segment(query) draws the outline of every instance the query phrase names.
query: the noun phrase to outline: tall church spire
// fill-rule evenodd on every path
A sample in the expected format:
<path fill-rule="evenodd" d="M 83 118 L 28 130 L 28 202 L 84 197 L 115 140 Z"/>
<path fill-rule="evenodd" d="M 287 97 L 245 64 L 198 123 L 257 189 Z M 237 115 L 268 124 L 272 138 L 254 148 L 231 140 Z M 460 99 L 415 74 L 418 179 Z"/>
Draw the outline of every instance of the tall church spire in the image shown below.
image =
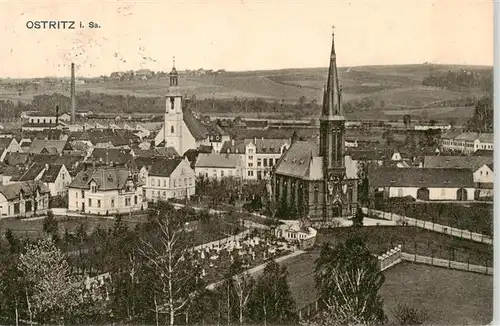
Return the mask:
<path fill-rule="evenodd" d="M 326 90 L 324 96 L 322 115 L 322 119 L 327 120 L 336 120 L 343 119 L 343 112 L 341 102 L 341 89 L 338 77 L 338 73 L 337 69 L 335 47 L 334 27 L 332 27 L 332 44 L 330 58 L 330 62 L 327 83 Z"/>
<path fill-rule="evenodd" d="M 173 58 L 173 66 L 171 72 L 169 73 L 170 79 L 170 86 L 178 86 L 178 73 L 175 67 L 175 55 Z"/>

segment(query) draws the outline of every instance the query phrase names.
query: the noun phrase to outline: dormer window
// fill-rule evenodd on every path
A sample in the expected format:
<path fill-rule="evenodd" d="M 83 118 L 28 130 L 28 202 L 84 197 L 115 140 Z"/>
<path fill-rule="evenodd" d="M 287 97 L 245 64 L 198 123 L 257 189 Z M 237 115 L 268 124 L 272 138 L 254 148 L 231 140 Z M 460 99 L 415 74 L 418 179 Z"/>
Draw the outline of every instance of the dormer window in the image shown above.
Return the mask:
<path fill-rule="evenodd" d="M 92 184 L 91 187 L 91 191 L 92 193 L 96 193 L 97 191 L 97 185 L 96 184 Z"/>

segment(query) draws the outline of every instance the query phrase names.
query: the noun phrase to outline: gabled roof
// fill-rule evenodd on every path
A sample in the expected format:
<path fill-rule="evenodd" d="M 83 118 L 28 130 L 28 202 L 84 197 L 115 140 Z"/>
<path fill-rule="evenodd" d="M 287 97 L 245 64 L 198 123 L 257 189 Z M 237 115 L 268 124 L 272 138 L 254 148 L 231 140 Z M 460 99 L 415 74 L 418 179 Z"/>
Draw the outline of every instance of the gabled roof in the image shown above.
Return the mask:
<path fill-rule="evenodd" d="M 462 132 L 460 131 L 453 130 L 445 133 L 441 136 L 441 139 L 454 139 L 458 136 L 462 134 Z"/>
<path fill-rule="evenodd" d="M 477 139 L 479 135 L 478 133 L 474 132 L 465 132 L 455 137 L 455 140 L 469 141 L 473 141 Z"/>
<path fill-rule="evenodd" d="M 494 139 L 494 137 L 492 133 L 483 133 L 478 136 L 479 141 L 483 143 L 493 143 Z"/>
<path fill-rule="evenodd" d="M 44 164 L 33 163 L 30 167 L 21 174 L 16 175 L 11 177 L 11 181 L 18 181 L 16 182 L 23 181 L 30 181 L 35 180 L 36 177 L 45 169 L 45 165 Z"/>
<path fill-rule="evenodd" d="M 387 167 L 385 168 L 380 168 L 369 171 L 368 175 L 370 187 L 415 187 L 419 188 L 423 187 L 434 188 L 474 188 L 473 174 L 470 169 L 457 169 L 435 168 L 399 168 Z"/>
<path fill-rule="evenodd" d="M 0 147 L 1 149 L 5 149 L 10 145 L 13 140 L 13 138 L 0 138 Z"/>
<path fill-rule="evenodd" d="M 43 182 L 50 183 L 55 182 L 63 166 L 62 164 L 53 164 L 49 166 L 48 170 L 46 170 L 40 180 Z"/>
<path fill-rule="evenodd" d="M 200 153 L 195 164 L 195 167 L 212 168 L 236 168 L 240 166 L 240 160 L 238 156 L 231 155 L 211 154 L 204 153 Z"/>
<path fill-rule="evenodd" d="M 304 179 L 308 179 L 310 175 L 310 166 L 314 157 L 318 157 L 319 151 L 316 142 L 302 141 L 295 141 L 285 153 L 276 166 L 274 173 L 282 175 L 300 178 Z"/>
<path fill-rule="evenodd" d="M 31 196 L 34 190 L 38 189 L 41 194 L 49 193 L 50 191 L 46 185 L 42 182 L 38 181 L 29 182 L 13 183 L 6 185 L 0 185 L 0 192 L 5 196 L 7 200 L 13 200 L 19 197 L 19 193 L 23 192 L 24 196 Z"/>
<path fill-rule="evenodd" d="M 493 163 L 493 157 L 469 156 L 471 157 L 463 156 L 424 156 L 423 168 L 452 168 L 469 169 L 473 172 L 482 166 L 486 164 Z"/>
<path fill-rule="evenodd" d="M 55 148 L 55 152 L 58 153 L 62 153 L 66 146 L 67 142 L 66 140 L 50 140 L 38 139 L 34 139 L 31 144 L 30 149 L 29 147 L 29 152 L 37 154 L 41 153 L 44 148 L 48 149 L 51 148 Z"/>
<path fill-rule="evenodd" d="M 221 153 L 238 154 L 245 154 L 245 140 L 234 140 L 230 141 L 225 141 L 222 146 L 221 151 Z"/>
<path fill-rule="evenodd" d="M 163 158 L 165 159 L 153 159 L 151 167 L 149 171 L 149 176 L 154 176 L 169 177 L 172 173 L 178 166 L 183 160 L 183 158 L 177 158 L 169 159 Z"/>
<path fill-rule="evenodd" d="M 177 152 L 175 148 L 170 146 L 168 147 L 158 147 L 154 149 L 156 153 L 156 155 L 161 156 L 172 157 L 181 156 Z"/>
<path fill-rule="evenodd" d="M 491 169 L 489 170 L 494 171 L 494 164 L 492 163 L 490 163 L 486 165 Z"/>
<path fill-rule="evenodd" d="M 23 165 L 27 164 L 30 160 L 32 156 L 28 153 L 24 153 L 8 152 L 5 157 L 4 162 L 7 164 L 11 166 Z"/>
<path fill-rule="evenodd" d="M 91 168 L 80 171 L 69 186 L 70 188 L 89 189 L 91 181 L 93 181 L 97 184 L 98 190 L 104 191 L 107 190 L 120 190 L 124 188 L 128 180 L 133 181 L 136 186 L 142 185 L 139 181 L 134 179 L 127 168 L 110 167 L 104 166 L 105 167 Z"/>
<path fill-rule="evenodd" d="M 94 160 L 98 162 L 119 164 L 124 164 L 128 162 L 132 159 L 131 151 L 129 149 L 105 148 L 94 148 L 88 160 Z"/>
<path fill-rule="evenodd" d="M 290 140 L 288 139 L 273 139 L 261 138 L 258 138 L 254 139 L 246 139 L 244 140 L 245 146 L 251 143 L 255 145 L 256 149 L 256 153 L 274 153 L 276 154 L 281 153 L 281 147 L 284 145 L 289 144 Z"/>
<path fill-rule="evenodd" d="M 206 128 L 194 115 L 192 111 L 188 108 L 183 108 L 183 119 L 187 127 L 192 135 L 195 139 L 196 140 L 202 140 L 207 138 L 209 134 L 207 129 Z"/>

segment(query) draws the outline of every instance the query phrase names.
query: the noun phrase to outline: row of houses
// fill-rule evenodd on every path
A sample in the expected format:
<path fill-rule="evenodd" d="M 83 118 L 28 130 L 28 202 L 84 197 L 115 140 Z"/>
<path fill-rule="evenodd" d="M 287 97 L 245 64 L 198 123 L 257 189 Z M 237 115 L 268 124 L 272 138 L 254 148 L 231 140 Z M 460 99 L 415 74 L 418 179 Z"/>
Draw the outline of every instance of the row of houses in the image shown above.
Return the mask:
<path fill-rule="evenodd" d="M 451 131 L 446 133 L 441 136 L 441 146 L 443 150 L 448 151 L 464 153 L 468 154 L 476 152 L 480 150 L 485 151 L 493 151 L 494 147 L 493 133 L 460 132 L 462 131 Z"/>

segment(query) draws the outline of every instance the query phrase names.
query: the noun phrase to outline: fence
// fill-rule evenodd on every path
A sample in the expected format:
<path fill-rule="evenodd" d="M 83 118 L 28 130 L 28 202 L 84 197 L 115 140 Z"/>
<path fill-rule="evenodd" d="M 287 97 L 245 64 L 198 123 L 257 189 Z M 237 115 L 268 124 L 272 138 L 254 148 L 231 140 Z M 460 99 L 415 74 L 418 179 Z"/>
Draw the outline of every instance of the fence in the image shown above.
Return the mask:
<path fill-rule="evenodd" d="M 194 250 L 200 250 L 206 248 L 210 248 L 219 247 L 219 246 L 227 243 L 233 241 L 238 241 L 242 239 L 247 235 L 250 234 L 251 230 L 246 230 L 238 234 L 231 236 L 219 240 L 211 241 L 213 242 L 203 244 L 193 247 Z"/>
<path fill-rule="evenodd" d="M 427 221 L 399 215 L 394 213 L 389 213 L 372 209 L 362 208 L 363 214 L 369 214 L 371 213 L 377 216 L 377 217 L 402 223 L 403 225 L 412 226 L 454 236 L 457 237 L 483 243 L 489 244 L 493 244 L 493 239 L 486 235 L 478 233 L 471 232 L 467 230 L 460 229 L 447 226 Z"/>
<path fill-rule="evenodd" d="M 453 269 L 461 270 L 466 271 L 486 274 L 493 275 L 493 267 L 484 266 L 455 261 L 444 259 L 413 254 L 402 252 L 401 255 L 402 260 L 407 261 L 426 264 Z"/>
<path fill-rule="evenodd" d="M 402 255 L 401 257 L 402 251 L 402 247 L 403 246 L 399 245 L 398 246 L 388 251 L 382 255 L 381 256 L 377 256 L 378 260 L 378 264 L 380 271 L 383 271 L 401 262 L 402 260 Z"/>
<path fill-rule="evenodd" d="M 324 307 L 324 305 L 322 304 L 320 299 L 318 299 L 313 302 L 301 308 L 297 311 L 300 321 L 301 320 L 312 317 L 319 313 Z"/>

